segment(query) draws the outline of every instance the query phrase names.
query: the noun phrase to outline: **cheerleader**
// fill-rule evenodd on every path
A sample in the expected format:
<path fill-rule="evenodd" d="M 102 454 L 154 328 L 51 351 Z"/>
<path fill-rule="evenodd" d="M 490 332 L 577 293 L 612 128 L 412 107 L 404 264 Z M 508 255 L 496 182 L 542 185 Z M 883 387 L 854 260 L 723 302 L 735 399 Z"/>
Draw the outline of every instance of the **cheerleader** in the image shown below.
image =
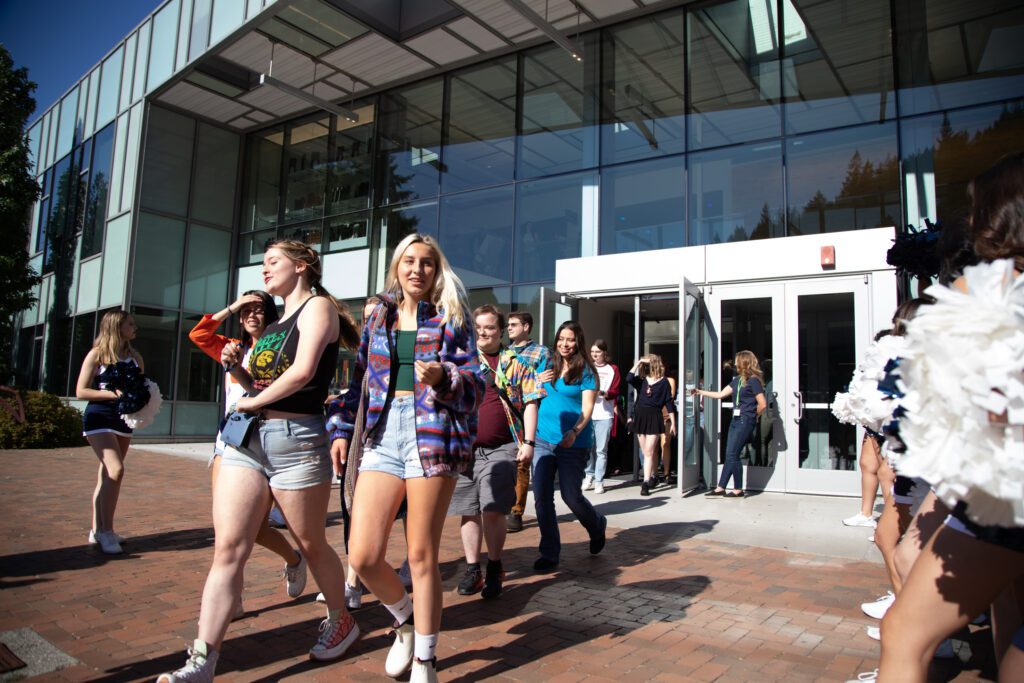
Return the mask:
<path fill-rule="evenodd" d="M 138 332 L 133 316 L 125 311 L 109 311 L 101 319 L 98 336 L 83 362 L 76 387 L 76 397 L 89 402 L 83 416 L 83 434 L 100 461 L 93 499 L 93 517 L 88 539 L 90 544 L 98 544 L 103 554 L 122 554 L 121 543 L 124 539 L 114 532 L 114 515 L 124 475 L 124 461 L 131 441 L 132 431 L 118 412 L 117 403 L 123 392 L 111 387 L 108 381 L 99 377 L 115 364 L 123 363 L 140 373 L 144 371 L 143 358 L 130 344 Z"/>

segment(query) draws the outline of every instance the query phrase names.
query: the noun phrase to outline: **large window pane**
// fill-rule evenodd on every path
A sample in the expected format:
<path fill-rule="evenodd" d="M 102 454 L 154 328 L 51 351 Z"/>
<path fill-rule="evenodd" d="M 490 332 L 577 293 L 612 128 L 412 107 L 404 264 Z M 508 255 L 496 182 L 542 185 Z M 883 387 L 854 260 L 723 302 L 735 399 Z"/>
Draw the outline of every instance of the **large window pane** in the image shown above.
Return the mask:
<path fill-rule="evenodd" d="M 406 236 L 413 233 L 427 234 L 436 237 L 438 232 L 438 201 L 428 201 L 390 207 L 385 210 L 377 210 L 375 223 L 376 227 L 375 248 L 373 266 L 376 270 L 376 278 L 371 278 L 371 282 L 375 282 L 374 289 L 379 290 L 384 287 L 386 273 L 394 250 L 398 243 Z"/>
<path fill-rule="evenodd" d="M 891 23 L 888 0 L 784 0 L 783 74 L 787 131 L 800 132 L 894 118 L 892 41 L 890 35 Z"/>
<path fill-rule="evenodd" d="M 145 86 L 146 80 L 147 66 L 150 60 L 150 40 L 153 27 L 153 22 L 148 21 L 138 30 L 139 42 L 136 57 L 133 82 L 132 86 L 130 99 L 133 102 L 140 98 L 146 90 Z"/>
<path fill-rule="evenodd" d="M 61 157 L 70 151 L 75 141 L 79 89 L 76 88 L 61 100 L 56 156 Z"/>
<path fill-rule="evenodd" d="M 468 288 L 505 283 L 511 279 L 513 188 L 510 186 L 462 194 L 444 199 L 441 204 L 440 231 L 440 244 L 451 264 Z"/>
<path fill-rule="evenodd" d="M 689 245 L 722 243 L 783 236 L 782 168 L 780 143 L 765 144 L 737 147 L 691 155 L 689 175 Z"/>
<path fill-rule="evenodd" d="M 226 302 L 228 282 L 228 267 L 231 244 L 230 232 L 192 224 L 189 230 L 187 256 L 185 272 L 185 291 L 183 307 L 190 311 L 207 312 L 219 310 Z"/>
<path fill-rule="evenodd" d="M 159 107 L 151 107 L 144 160 L 141 200 L 141 206 L 183 216 L 187 215 L 189 181 L 191 166 L 195 122 L 189 118 Z"/>
<path fill-rule="evenodd" d="M 326 236 L 324 249 L 328 252 L 341 251 L 356 248 L 365 248 L 368 244 L 370 216 L 370 211 L 364 211 L 328 218 L 325 222 L 325 230 Z"/>
<path fill-rule="evenodd" d="M 127 117 L 128 129 L 125 148 L 123 182 L 120 204 L 120 211 L 127 211 L 131 209 L 135 198 L 135 187 L 138 174 L 138 165 L 140 150 L 140 142 L 143 113 L 143 103 L 137 103 L 130 111 Z"/>
<path fill-rule="evenodd" d="M 185 241 L 185 225 L 184 221 L 142 212 L 138 216 L 132 296 L 132 303 L 151 305 L 177 309 L 180 302 L 181 286 Z"/>
<path fill-rule="evenodd" d="M 179 6 L 178 0 L 174 0 L 161 9 L 154 17 L 152 38 L 149 51 L 149 63 L 146 81 L 146 91 L 148 92 L 163 82 L 171 75 L 174 65 L 176 37 L 178 20 Z"/>
<path fill-rule="evenodd" d="M 96 67 L 90 74 L 88 89 L 88 101 L 87 105 L 83 131 L 83 136 L 88 136 L 92 135 L 95 129 L 98 104 L 98 99 L 101 69 Z"/>
<path fill-rule="evenodd" d="M 66 396 L 75 396 L 79 371 L 86 356 L 93 346 L 96 317 L 96 312 L 78 316 L 74 318 L 72 336 L 70 340 L 71 346 Z"/>
<path fill-rule="evenodd" d="M 124 301 L 128 250 L 130 239 L 132 218 L 131 214 L 125 214 L 107 223 L 104 240 L 102 277 L 102 281 L 98 306 L 102 308 L 121 305 Z"/>
<path fill-rule="evenodd" d="M 281 168 L 284 134 L 282 128 L 251 136 L 247 145 L 247 184 L 246 199 L 243 204 L 242 229 L 254 229 L 277 225 L 279 218 L 281 183 Z"/>
<path fill-rule="evenodd" d="M 444 150 L 442 156 L 445 171 L 442 177 L 442 188 L 445 193 L 502 183 L 513 179 L 515 123 L 516 64 L 514 57 L 502 60 L 450 76 L 449 88 L 450 100 Z"/>
<path fill-rule="evenodd" d="M 359 118 L 356 124 L 343 117 L 335 117 L 330 162 L 328 166 L 328 179 L 326 215 L 333 215 L 367 208 L 370 204 L 370 193 L 373 152 L 372 148 L 375 112 L 376 107 L 371 103 L 354 108 Z"/>
<path fill-rule="evenodd" d="M 515 281 L 526 282 L 555 279 L 555 260 L 580 256 L 584 226 L 589 230 L 594 222 L 597 181 L 597 173 L 589 172 L 565 177 L 520 183 L 517 188 L 516 206 L 515 261 Z"/>
<path fill-rule="evenodd" d="M 178 313 L 169 311 L 164 311 L 134 305 L 131 310 L 138 329 L 133 345 L 142 356 L 145 364 L 146 375 L 154 379 L 160 388 L 163 398 L 172 400 L 174 391 L 173 370 L 178 323 Z M 165 406 L 161 412 L 165 412 L 171 406 Z"/>
<path fill-rule="evenodd" d="M 586 77 L 596 71 L 596 65 L 578 62 L 559 46 L 543 46 L 525 53 L 523 61 L 523 97 L 521 113 L 517 177 L 528 178 L 593 167 L 598 164 L 596 117 L 596 89 L 592 79 Z M 596 44 L 596 38 L 589 41 Z"/>
<path fill-rule="evenodd" d="M 194 0 L 192 15 L 192 25 L 188 53 L 188 61 L 192 61 L 204 52 L 209 42 L 212 0 Z"/>
<path fill-rule="evenodd" d="M 176 52 L 174 67 L 175 71 L 179 70 L 188 62 L 188 44 L 193 8 L 193 4 L 192 0 L 182 0 L 181 10 L 177 33 Z"/>
<path fill-rule="evenodd" d="M 601 254 L 631 252 L 685 246 L 685 198 L 684 158 L 678 157 L 648 161 L 607 169 L 602 173 L 600 250 Z"/>
<path fill-rule="evenodd" d="M 982 107 L 908 120 L 902 123 L 902 146 L 907 222 L 921 228 L 926 217 L 932 221 L 953 222 L 965 216 L 969 207 L 967 185 L 974 176 L 987 169 L 1004 154 L 1024 151 L 1024 101 L 1018 101 L 1005 106 Z"/>
<path fill-rule="evenodd" d="M 682 10 L 643 19 L 608 30 L 605 34 L 603 61 L 602 114 L 602 157 L 605 164 L 677 153 L 685 150 L 684 93 L 685 62 L 684 45 L 684 16 Z"/>
<path fill-rule="evenodd" d="M 57 319 L 52 315 L 48 321 L 46 329 L 44 377 L 43 389 L 50 393 L 61 395 L 66 390 L 69 371 L 69 356 L 73 319 L 69 318 Z"/>
<path fill-rule="evenodd" d="M 198 132 L 199 136 L 196 153 L 195 178 L 192 188 L 192 218 L 227 227 L 232 226 L 239 147 L 239 136 L 231 132 L 203 123 L 199 123 Z"/>
<path fill-rule="evenodd" d="M 277 238 L 277 233 L 276 229 L 272 229 L 253 233 L 242 234 L 239 241 L 238 267 L 255 264 L 261 264 L 266 247 L 268 242 Z"/>
<path fill-rule="evenodd" d="M 894 2 L 899 55 L 901 115 L 912 114 L 1005 99 L 1007 95 L 1024 92 L 1024 73 L 1022 69 L 1021 33 L 1024 29 L 1024 6 L 1017 0 L 915 0 L 915 2 Z"/>
<path fill-rule="evenodd" d="M 85 218 L 82 237 L 82 259 L 102 251 L 103 237 L 103 229 L 108 198 L 114 137 L 114 125 L 109 125 L 93 137 L 93 153 L 89 186 L 86 201 Z"/>
<path fill-rule="evenodd" d="M 132 100 L 132 96 L 134 69 L 136 64 L 137 53 L 138 33 L 133 33 L 125 42 L 125 52 L 120 93 L 119 111 L 124 111 L 130 104 Z"/>
<path fill-rule="evenodd" d="M 896 128 L 895 123 L 852 128 L 788 139 L 787 144 L 788 235 L 798 235 L 900 225 L 900 206 Z"/>
<path fill-rule="evenodd" d="M 123 48 L 119 48 L 103 62 L 96 121 L 95 125 L 98 129 L 111 121 L 117 112 L 119 89 L 121 78 L 121 71 L 123 59 Z"/>
<path fill-rule="evenodd" d="M 286 197 L 283 219 L 287 222 L 308 220 L 321 217 L 323 213 L 327 165 L 328 139 L 330 121 L 328 116 L 324 118 L 289 126 L 285 165 Z"/>
<path fill-rule="evenodd" d="M 210 33 L 210 45 L 216 43 L 241 24 L 244 18 L 245 6 L 245 0 L 215 0 L 212 16 L 212 25 Z"/>
<path fill-rule="evenodd" d="M 781 88 L 777 32 L 778 18 L 775 3 L 729 0 L 689 12 L 689 46 L 690 120 L 689 141 L 691 149 L 706 148 L 775 136 L 781 134 L 781 121 L 778 103 Z"/>
<path fill-rule="evenodd" d="M 443 80 L 437 79 L 383 95 L 380 101 L 379 128 L 377 152 L 380 184 L 378 204 L 398 203 L 438 195 L 439 189 Z"/>
<path fill-rule="evenodd" d="M 189 332 L 202 319 L 201 315 L 185 315 L 182 321 L 178 369 L 178 399 L 185 401 L 218 401 L 224 378 L 223 368 L 188 339 Z"/>

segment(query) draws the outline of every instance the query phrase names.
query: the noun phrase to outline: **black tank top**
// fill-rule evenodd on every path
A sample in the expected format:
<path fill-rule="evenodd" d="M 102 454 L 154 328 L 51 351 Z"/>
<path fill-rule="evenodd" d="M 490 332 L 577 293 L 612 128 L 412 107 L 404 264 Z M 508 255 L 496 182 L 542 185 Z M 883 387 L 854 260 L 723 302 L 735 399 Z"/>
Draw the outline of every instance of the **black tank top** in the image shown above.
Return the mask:
<path fill-rule="evenodd" d="M 288 319 L 274 322 L 266 327 L 250 356 L 249 371 L 256 389 L 261 391 L 267 388 L 291 366 L 294 361 L 299 342 L 300 334 L 297 324 L 300 315 L 312 296 Z M 325 348 L 320 358 L 313 376 L 307 384 L 292 394 L 266 406 L 266 409 L 302 414 L 313 415 L 322 413 L 331 378 L 336 368 L 339 349 L 338 340 L 333 340 Z"/>

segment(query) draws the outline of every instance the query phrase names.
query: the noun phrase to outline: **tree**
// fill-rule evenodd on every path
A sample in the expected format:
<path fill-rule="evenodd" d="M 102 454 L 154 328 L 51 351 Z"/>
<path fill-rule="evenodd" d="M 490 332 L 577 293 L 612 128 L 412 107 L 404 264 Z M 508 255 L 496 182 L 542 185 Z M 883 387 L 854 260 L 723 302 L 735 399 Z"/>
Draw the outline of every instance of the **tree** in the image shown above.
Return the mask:
<path fill-rule="evenodd" d="M 35 110 L 36 104 L 32 94 L 37 85 L 29 80 L 25 67 L 15 69 L 10 53 L 0 44 L 0 245 L 0 314 L 0 382 L 8 381 L 12 368 L 11 354 L 16 316 L 35 302 L 34 290 L 41 278 L 30 267 L 28 253 L 29 218 L 33 203 L 39 195 L 39 188 L 30 170 L 29 148 L 27 137 L 24 131 L 26 122 Z"/>

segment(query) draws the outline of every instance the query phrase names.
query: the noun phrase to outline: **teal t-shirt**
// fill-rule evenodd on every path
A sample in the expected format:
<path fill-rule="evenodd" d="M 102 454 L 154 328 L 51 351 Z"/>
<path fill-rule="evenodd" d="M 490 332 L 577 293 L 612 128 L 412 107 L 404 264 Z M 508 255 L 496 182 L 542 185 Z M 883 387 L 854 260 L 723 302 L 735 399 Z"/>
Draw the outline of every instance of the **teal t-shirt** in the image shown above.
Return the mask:
<path fill-rule="evenodd" d="M 589 368 L 585 368 L 579 384 L 566 384 L 560 376 L 554 382 L 542 384 L 547 393 L 546 397 L 540 402 L 537 431 L 537 437 L 551 444 L 558 444 L 565 433 L 574 427 L 582 411 L 582 392 L 586 390 L 597 390 L 597 382 Z M 586 425 L 576 438 L 572 448 L 591 448 L 594 444 L 594 435 L 591 420 Z M 537 372 L 546 369 L 546 362 Z"/>

